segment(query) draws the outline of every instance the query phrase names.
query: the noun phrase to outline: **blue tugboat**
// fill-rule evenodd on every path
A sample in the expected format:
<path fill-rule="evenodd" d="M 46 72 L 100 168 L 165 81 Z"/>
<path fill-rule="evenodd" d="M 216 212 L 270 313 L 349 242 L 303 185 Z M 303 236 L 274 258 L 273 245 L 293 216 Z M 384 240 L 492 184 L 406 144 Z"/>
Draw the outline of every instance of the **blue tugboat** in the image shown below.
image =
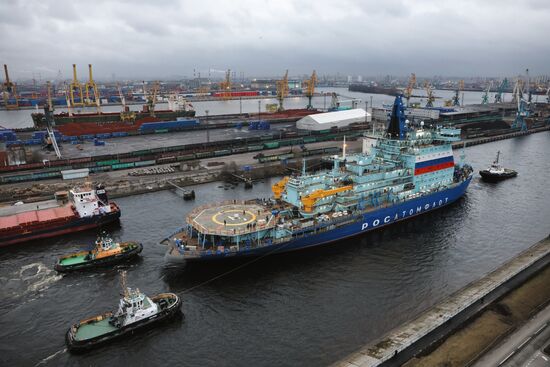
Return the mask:
<path fill-rule="evenodd" d="M 422 126 L 411 128 L 406 120 L 401 96 L 396 96 L 389 125 L 383 136 L 368 136 L 363 140 L 363 153 L 346 155 L 345 141 L 342 156 L 332 156 L 333 169 L 306 175 L 305 168 L 301 175 L 286 177 L 272 187 L 274 198 L 267 200 L 229 201 L 204 205 L 196 208 L 187 215 L 185 226 L 160 242 L 169 246 L 165 257 L 170 261 L 204 262 L 292 251 L 326 244 L 364 233 L 441 208 L 454 202 L 464 194 L 473 176 L 472 166 L 454 161 L 451 143 L 460 140 L 460 129 L 438 127 L 429 129 Z"/>

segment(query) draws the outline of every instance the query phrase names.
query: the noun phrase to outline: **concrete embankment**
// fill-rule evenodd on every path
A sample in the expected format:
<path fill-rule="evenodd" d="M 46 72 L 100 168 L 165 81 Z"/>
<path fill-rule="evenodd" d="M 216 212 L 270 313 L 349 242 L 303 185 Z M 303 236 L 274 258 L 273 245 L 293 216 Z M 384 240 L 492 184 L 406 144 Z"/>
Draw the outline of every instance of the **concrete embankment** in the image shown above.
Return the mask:
<path fill-rule="evenodd" d="M 423 313 L 410 322 L 395 329 L 379 340 L 342 359 L 333 366 L 342 367 L 407 366 L 458 366 L 469 365 L 485 350 L 508 333 L 518 324 L 550 300 L 550 293 L 545 285 L 550 277 L 550 236 L 531 247 L 481 279 L 470 284 Z M 461 348 L 455 347 L 462 344 Z"/>

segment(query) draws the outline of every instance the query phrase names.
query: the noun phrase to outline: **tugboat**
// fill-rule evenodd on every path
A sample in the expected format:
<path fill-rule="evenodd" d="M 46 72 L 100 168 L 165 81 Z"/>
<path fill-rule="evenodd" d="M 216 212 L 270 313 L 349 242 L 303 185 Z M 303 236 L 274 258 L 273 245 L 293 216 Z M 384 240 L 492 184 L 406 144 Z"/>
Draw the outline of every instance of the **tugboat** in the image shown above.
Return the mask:
<path fill-rule="evenodd" d="M 129 335 L 159 322 L 170 319 L 180 313 L 181 300 L 175 293 L 162 293 L 149 298 L 137 289 L 132 289 L 126 286 L 126 272 L 121 272 L 121 279 L 123 296 L 120 300 L 119 307 L 116 312 L 109 312 L 83 320 L 71 326 L 66 335 L 66 343 L 70 352 L 80 352 L 88 350 L 125 335 Z"/>
<path fill-rule="evenodd" d="M 498 151 L 497 156 L 495 160 L 488 169 L 482 170 L 479 172 L 483 180 L 487 182 L 497 182 L 509 178 L 516 177 L 518 173 L 514 170 L 503 168 L 499 163 L 500 151 Z"/>
<path fill-rule="evenodd" d="M 134 258 L 141 252 L 143 248 L 142 244 L 134 242 L 121 242 L 123 243 L 114 242 L 110 236 L 105 232 L 97 238 L 94 249 L 90 251 L 83 251 L 64 256 L 59 259 L 55 266 L 55 270 L 59 272 L 67 272 L 111 265 Z"/>

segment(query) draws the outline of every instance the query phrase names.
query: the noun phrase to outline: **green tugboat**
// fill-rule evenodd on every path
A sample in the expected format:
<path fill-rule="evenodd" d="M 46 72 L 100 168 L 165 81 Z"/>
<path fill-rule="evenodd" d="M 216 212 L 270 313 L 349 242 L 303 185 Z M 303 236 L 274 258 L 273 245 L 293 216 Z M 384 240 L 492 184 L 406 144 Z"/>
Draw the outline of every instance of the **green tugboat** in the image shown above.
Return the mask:
<path fill-rule="evenodd" d="M 55 269 L 59 272 L 67 272 L 86 269 L 115 264 L 135 257 L 140 254 L 143 248 L 142 244 L 134 242 L 121 242 L 123 243 L 114 242 L 108 234 L 104 233 L 96 239 L 94 250 L 88 251 L 83 251 L 65 256 L 61 257 L 55 265 Z"/>
<path fill-rule="evenodd" d="M 116 312 L 109 312 L 83 320 L 73 325 L 66 333 L 66 343 L 70 352 L 82 352 L 96 347 L 102 344 L 149 327 L 162 321 L 170 319 L 181 313 L 181 300 L 175 293 L 162 293 L 149 298 L 137 289 L 132 289 L 126 286 L 126 272 L 121 272 L 121 279 L 123 296 L 120 300 L 119 307 Z"/>

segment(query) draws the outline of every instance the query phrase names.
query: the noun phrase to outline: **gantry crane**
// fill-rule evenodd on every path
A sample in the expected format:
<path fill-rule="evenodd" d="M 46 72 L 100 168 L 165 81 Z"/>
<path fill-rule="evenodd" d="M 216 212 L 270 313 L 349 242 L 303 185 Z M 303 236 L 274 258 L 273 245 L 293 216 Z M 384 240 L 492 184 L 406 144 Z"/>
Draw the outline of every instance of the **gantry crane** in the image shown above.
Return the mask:
<path fill-rule="evenodd" d="M 97 108 L 97 112 L 101 114 L 100 101 L 99 94 L 97 85 L 93 79 L 92 69 L 92 65 L 89 63 L 89 80 L 84 86 L 86 98 L 85 99 L 85 106 L 94 106 Z"/>
<path fill-rule="evenodd" d="M 497 91 L 494 97 L 494 102 L 497 103 L 503 103 L 503 94 L 506 89 L 509 85 L 508 79 L 506 78 L 505 77 L 497 88 Z"/>
<path fill-rule="evenodd" d="M 428 81 L 425 81 L 424 86 L 425 90 L 426 88 L 427 98 L 426 107 L 431 108 L 429 107 L 433 107 L 433 103 L 435 100 L 435 98 L 433 94 L 433 89 L 431 85 Z"/>
<path fill-rule="evenodd" d="M 455 95 L 452 100 L 453 103 L 451 104 L 454 106 L 460 106 L 460 92 L 464 90 L 464 80 L 460 80 L 455 91 Z"/>
<path fill-rule="evenodd" d="M 309 110 L 313 109 L 312 100 L 315 90 L 315 85 L 317 82 L 317 77 L 315 69 L 312 74 L 310 79 L 304 81 L 304 83 L 306 87 L 306 95 L 308 98 L 308 104 L 305 108 Z"/>
<path fill-rule="evenodd" d="M 4 66 L 5 80 L 2 84 L 2 92 L 4 101 L 4 105 L 6 109 L 19 109 L 19 100 L 18 98 L 16 84 L 11 81 L 10 82 L 8 70 L 6 63 Z"/>
<path fill-rule="evenodd" d="M 223 99 L 229 99 L 231 96 L 232 83 L 231 82 L 231 71 L 229 68 L 225 73 L 225 80 L 220 83 L 221 95 Z"/>
<path fill-rule="evenodd" d="M 482 104 L 488 104 L 489 98 L 489 94 L 490 90 L 492 87 L 493 81 L 490 81 L 488 84 L 484 94 L 482 97 Z"/>
<path fill-rule="evenodd" d="M 73 80 L 70 84 L 69 88 L 70 92 L 70 102 L 72 107 L 83 106 L 85 106 L 84 99 L 83 88 L 82 84 L 78 81 L 77 76 L 76 66 L 77 65 L 73 64 Z M 77 96 L 79 99 L 78 103 L 76 100 Z M 76 93 L 76 98 L 75 95 L 75 91 Z"/>
<path fill-rule="evenodd" d="M 279 104 L 278 111 L 284 111 L 283 102 L 284 99 L 288 94 L 289 89 L 288 84 L 288 70 L 286 70 L 286 72 L 282 80 L 278 80 L 276 83 L 277 97 Z"/>
<path fill-rule="evenodd" d="M 412 92 L 416 84 L 416 77 L 415 73 L 411 73 L 411 76 L 410 76 L 407 88 L 405 89 L 406 107 L 409 107 L 410 105 L 410 99 L 412 95 Z"/>

